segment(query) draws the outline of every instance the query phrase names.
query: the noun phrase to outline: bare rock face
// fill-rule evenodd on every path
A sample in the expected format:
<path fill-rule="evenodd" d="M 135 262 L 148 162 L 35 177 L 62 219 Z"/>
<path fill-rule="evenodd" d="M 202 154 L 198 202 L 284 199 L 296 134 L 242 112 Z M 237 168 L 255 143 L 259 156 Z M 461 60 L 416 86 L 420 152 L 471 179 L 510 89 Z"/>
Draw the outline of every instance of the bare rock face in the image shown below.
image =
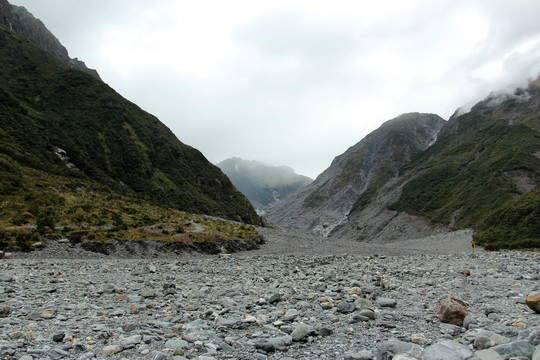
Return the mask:
<path fill-rule="evenodd" d="M 467 307 L 468 307 L 466 303 L 454 297 L 449 296 L 443 300 L 440 306 L 438 313 L 439 318 L 442 322 L 452 324 L 458 326 L 463 326 L 463 322 L 468 313 Z"/>
<path fill-rule="evenodd" d="M 357 239 L 366 239 L 381 229 L 377 226 L 359 234 L 359 226 L 348 227 L 349 215 L 356 207 L 375 203 L 377 191 L 388 183 L 395 183 L 399 177 L 399 169 L 405 164 L 410 161 L 411 157 L 430 146 L 435 140 L 445 121 L 437 115 L 416 113 L 409 113 L 388 121 L 345 152 L 335 158 L 329 168 L 319 175 L 315 181 L 283 201 L 273 204 L 267 211 L 265 216 L 270 222 L 307 233 L 327 237 L 335 235 L 347 238 L 350 232 Z M 365 221 L 371 224 L 387 205 L 396 200 L 394 195 L 387 198 L 381 203 L 377 202 L 374 209 L 365 214 Z M 389 218 L 384 218 L 383 223 L 390 221 L 395 215 L 391 214 Z"/>
<path fill-rule="evenodd" d="M 540 293 L 536 293 L 528 296 L 527 296 L 525 301 L 528 307 L 537 313 L 540 313 Z"/>

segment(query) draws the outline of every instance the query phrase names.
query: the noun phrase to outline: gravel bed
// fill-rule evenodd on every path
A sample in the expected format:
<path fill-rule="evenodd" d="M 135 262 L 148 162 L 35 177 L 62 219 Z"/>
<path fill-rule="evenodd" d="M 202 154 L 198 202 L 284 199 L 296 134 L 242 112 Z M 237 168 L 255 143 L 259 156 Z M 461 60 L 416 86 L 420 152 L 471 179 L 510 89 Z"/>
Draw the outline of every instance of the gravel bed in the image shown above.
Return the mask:
<path fill-rule="evenodd" d="M 267 243 L 257 250 L 229 255 L 166 254 L 141 258 L 85 253 L 76 248 L 50 244 L 50 249 L 0 261 L 0 359 L 201 359 L 438 359 L 539 359 L 540 316 L 524 303 L 528 295 L 540 292 L 540 254 L 535 252 L 472 252 L 469 232 L 458 232 L 395 244 L 380 245 L 338 242 L 320 238 L 307 238 L 293 232 L 274 229 L 263 229 Z M 449 296 L 464 301 L 466 316 L 458 325 L 442 321 L 439 315 L 441 304 Z"/>

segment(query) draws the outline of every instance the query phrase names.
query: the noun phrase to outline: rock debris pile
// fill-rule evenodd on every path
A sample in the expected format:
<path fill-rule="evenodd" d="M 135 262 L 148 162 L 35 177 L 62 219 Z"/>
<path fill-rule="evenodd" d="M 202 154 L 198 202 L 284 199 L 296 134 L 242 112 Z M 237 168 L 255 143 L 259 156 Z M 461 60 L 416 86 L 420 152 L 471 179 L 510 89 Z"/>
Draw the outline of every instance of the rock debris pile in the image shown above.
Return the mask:
<path fill-rule="evenodd" d="M 160 260 L 112 259 L 5 259 L 0 262 L 0 358 L 5 359 L 266 359 L 496 359 L 540 359 L 540 316 L 525 299 L 540 292 L 540 253 L 505 252 L 468 255 L 432 255 L 390 256 L 376 255 L 220 256 Z M 441 305 L 449 297 L 457 300 L 466 313 L 458 325 L 443 321 Z"/>

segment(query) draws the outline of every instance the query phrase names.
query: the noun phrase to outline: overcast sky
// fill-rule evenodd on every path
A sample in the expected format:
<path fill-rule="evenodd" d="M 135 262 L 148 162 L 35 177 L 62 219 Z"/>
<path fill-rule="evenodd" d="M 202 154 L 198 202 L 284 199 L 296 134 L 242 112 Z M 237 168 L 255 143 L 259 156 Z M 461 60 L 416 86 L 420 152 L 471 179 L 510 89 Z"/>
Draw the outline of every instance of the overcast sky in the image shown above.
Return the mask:
<path fill-rule="evenodd" d="M 431 112 L 447 119 L 459 106 L 486 96 L 493 90 L 524 85 L 528 78 L 540 73 L 540 0 L 394 0 L 348 1 L 244 0 L 10 0 L 12 4 L 24 6 L 47 26 L 69 51 L 71 57 L 77 57 L 98 71 L 104 81 L 125 97 L 156 116 L 172 130 L 181 141 L 198 149 L 214 164 L 231 156 L 262 161 L 272 165 L 289 165 L 299 174 L 315 177 L 329 166 L 332 160 L 387 120 L 407 112 Z"/>

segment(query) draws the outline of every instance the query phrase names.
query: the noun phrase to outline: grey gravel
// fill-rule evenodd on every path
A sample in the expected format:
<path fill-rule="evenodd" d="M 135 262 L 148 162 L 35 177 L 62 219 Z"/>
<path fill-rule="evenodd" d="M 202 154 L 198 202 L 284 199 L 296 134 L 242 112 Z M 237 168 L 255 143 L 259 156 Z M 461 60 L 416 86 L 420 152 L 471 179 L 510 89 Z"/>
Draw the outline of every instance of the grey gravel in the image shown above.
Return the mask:
<path fill-rule="evenodd" d="M 254 252 L 211 256 L 196 254 L 164 254 L 163 258 L 141 259 L 87 254 L 66 256 L 68 249 L 52 246 L 47 250 L 0 260 L 0 309 L 5 309 L 0 318 L 0 359 L 292 359 L 454 359 L 477 358 L 488 359 L 531 358 L 539 353 L 540 316 L 526 306 L 524 300 L 528 294 L 540 291 L 540 254 L 532 252 L 473 252 L 451 234 L 443 252 L 438 241 L 426 242 L 421 249 L 403 247 L 401 255 L 397 245 L 386 248 L 358 243 L 315 245 L 312 238 L 292 237 L 291 241 L 299 241 L 287 251 L 280 243 L 286 236 L 271 238 L 272 230 L 267 230 L 267 244 Z M 468 304 L 468 315 L 463 327 L 441 323 L 437 315 L 439 305 L 448 295 L 457 298 Z M 468 269 L 470 276 L 462 275 Z"/>

